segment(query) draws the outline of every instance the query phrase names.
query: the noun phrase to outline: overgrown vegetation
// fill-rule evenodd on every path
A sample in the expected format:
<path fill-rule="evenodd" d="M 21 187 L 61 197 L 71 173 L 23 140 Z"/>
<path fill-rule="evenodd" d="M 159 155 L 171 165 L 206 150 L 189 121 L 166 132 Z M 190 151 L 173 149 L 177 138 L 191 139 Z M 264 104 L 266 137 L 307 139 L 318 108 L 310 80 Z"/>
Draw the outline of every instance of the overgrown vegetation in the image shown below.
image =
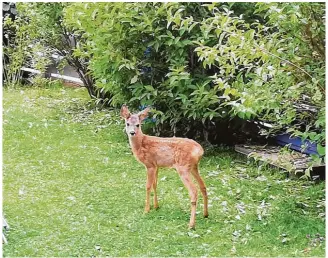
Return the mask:
<path fill-rule="evenodd" d="M 145 174 L 143 166 L 136 161 L 129 148 L 127 138 L 123 131 L 124 126 L 116 111 L 98 110 L 90 101 L 86 89 L 61 88 L 57 83 L 41 88 L 8 88 L 3 91 L 3 212 L 11 228 L 7 235 L 8 243 L 3 246 L 4 257 L 89 256 L 325 256 L 325 184 L 299 180 L 290 180 L 281 172 L 251 163 L 228 149 L 207 149 L 200 165 L 200 171 L 208 186 L 210 218 L 204 219 L 201 215 L 202 208 L 199 204 L 196 231 L 189 231 L 186 226 L 189 219 L 189 197 L 180 180 L 173 170 L 165 169 L 159 171 L 159 209 L 144 215 Z"/>
<path fill-rule="evenodd" d="M 150 105 L 154 107 L 154 114 L 159 131 L 163 136 L 164 132 L 160 126 L 170 126 L 170 131 L 177 135 L 185 135 L 192 137 L 199 135 L 213 142 L 228 139 L 227 132 L 235 132 L 246 120 L 272 123 L 273 127 L 263 133 L 267 134 L 287 131 L 317 143 L 319 155 L 325 155 L 325 3 L 288 3 L 128 3 L 19 3 L 20 8 L 36 33 L 34 39 L 53 46 L 57 41 L 63 45 L 62 37 L 65 38 L 63 51 L 59 52 L 68 59 L 83 61 L 84 68 L 83 74 L 89 76 L 92 87 L 96 88 L 99 94 L 89 94 L 95 97 L 103 94 L 108 97 L 99 101 L 117 107 L 124 103 L 137 108 L 142 105 Z M 70 44 L 72 40 L 77 44 Z"/>
<path fill-rule="evenodd" d="M 74 50 L 79 44 L 83 44 L 83 40 L 80 35 L 74 34 L 62 23 L 63 19 L 63 9 L 70 4 L 67 3 L 31 3 L 17 4 L 19 14 L 14 21 L 11 17 L 5 17 L 4 23 L 5 33 L 10 43 L 4 47 L 5 53 L 8 58 L 4 71 L 10 75 L 15 74 L 12 70 L 20 72 L 20 68 L 24 65 L 38 70 L 42 73 L 34 77 L 33 84 L 45 85 L 46 81 L 43 77 L 47 67 L 53 61 L 52 54 L 59 55 L 62 59 L 56 61 L 57 68 L 61 71 L 68 63 L 76 71 L 88 91 L 91 98 L 98 98 L 104 101 L 108 97 L 101 89 L 97 88 L 88 67 L 89 60 L 82 56 L 77 56 L 73 54 Z M 4 83 L 11 85 L 13 84 L 13 80 L 7 76 Z"/>

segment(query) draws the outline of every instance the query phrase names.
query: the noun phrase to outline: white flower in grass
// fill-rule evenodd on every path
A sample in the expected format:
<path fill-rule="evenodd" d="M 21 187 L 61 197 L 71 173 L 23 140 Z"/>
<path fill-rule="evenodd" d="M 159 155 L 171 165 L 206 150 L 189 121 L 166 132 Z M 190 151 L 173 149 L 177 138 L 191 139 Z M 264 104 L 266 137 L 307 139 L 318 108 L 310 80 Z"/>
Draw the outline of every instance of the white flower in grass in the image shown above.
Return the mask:
<path fill-rule="evenodd" d="M 245 211 L 245 204 L 242 202 L 238 203 L 235 205 L 235 206 L 238 211 L 243 214 L 247 213 Z"/>
<path fill-rule="evenodd" d="M 200 235 L 195 233 L 189 232 L 188 231 L 188 236 L 192 238 L 196 238 L 200 237 Z"/>
<path fill-rule="evenodd" d="M 76 202 L 74 201 L 76 201 L 74 196 L 70 196 L 66 198 L 69 200 L 72 201 Z"/>
<path fill-rule="evenodd" d="M 19 190 L 18 194 L 21 196 L 25 194 L 25 186 L 22 186 Z"/>

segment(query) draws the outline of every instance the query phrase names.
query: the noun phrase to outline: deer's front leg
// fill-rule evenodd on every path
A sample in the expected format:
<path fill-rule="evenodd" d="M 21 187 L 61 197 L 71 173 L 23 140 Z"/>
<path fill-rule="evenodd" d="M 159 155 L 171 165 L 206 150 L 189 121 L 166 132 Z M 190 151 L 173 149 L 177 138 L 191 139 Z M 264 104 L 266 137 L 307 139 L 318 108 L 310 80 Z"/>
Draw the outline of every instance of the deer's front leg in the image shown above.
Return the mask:
<path fill-rule="evenodd" d="M 152 167 L 151 168 L 147 168 L 147 174 L 146 191 L 146 200 L 145 209 L 145 213 L 148 213 L 150 210 L 150 197 L 151 191 L 155 178 L 156 172 L 156 168 Z"/>
<path fill-rule="evenodd" d="M 158 209 L 159 205 L 158 204 L 157 193 L 157 189 L 158 173 L 158 168 L 156 168 L 155 176 L 153 184 L 154 198 L 154 208 L 157 209 Z"/>

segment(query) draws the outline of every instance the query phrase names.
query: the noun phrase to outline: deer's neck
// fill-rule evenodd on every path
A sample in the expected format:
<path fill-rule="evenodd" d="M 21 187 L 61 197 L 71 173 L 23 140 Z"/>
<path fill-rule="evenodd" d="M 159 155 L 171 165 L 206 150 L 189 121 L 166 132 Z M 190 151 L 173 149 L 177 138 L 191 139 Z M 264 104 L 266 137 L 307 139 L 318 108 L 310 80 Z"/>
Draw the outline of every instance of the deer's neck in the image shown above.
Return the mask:
<path fill-rule="evenodd" d="M 141 132 L 139 132 L 139 134 L 133 137 L 129 137 L 129 142 L 133 152 L 136 154 L 141 147 L 143 140 L 143 139 L 145 135 Z"/>

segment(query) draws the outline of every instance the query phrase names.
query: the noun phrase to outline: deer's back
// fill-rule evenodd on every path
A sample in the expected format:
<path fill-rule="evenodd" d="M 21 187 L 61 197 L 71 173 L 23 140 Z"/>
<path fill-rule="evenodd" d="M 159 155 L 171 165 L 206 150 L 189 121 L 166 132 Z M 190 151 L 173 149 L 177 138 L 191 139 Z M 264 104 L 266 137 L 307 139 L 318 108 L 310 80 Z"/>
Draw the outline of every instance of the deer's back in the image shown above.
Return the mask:
<path fill-rule="evenodd" d="M 145 135 L 140 149 L 134 153 L 137 158 L 143 163 L 147 166 L 170 167 L 183 166 L 197 164 L 201 158 L 204 152 L 202 146 L 193 140 L 186 138 L 180 138 L 176 137 L 172 138 L 164 138 L 152 136 L 147 136 Z"/>

